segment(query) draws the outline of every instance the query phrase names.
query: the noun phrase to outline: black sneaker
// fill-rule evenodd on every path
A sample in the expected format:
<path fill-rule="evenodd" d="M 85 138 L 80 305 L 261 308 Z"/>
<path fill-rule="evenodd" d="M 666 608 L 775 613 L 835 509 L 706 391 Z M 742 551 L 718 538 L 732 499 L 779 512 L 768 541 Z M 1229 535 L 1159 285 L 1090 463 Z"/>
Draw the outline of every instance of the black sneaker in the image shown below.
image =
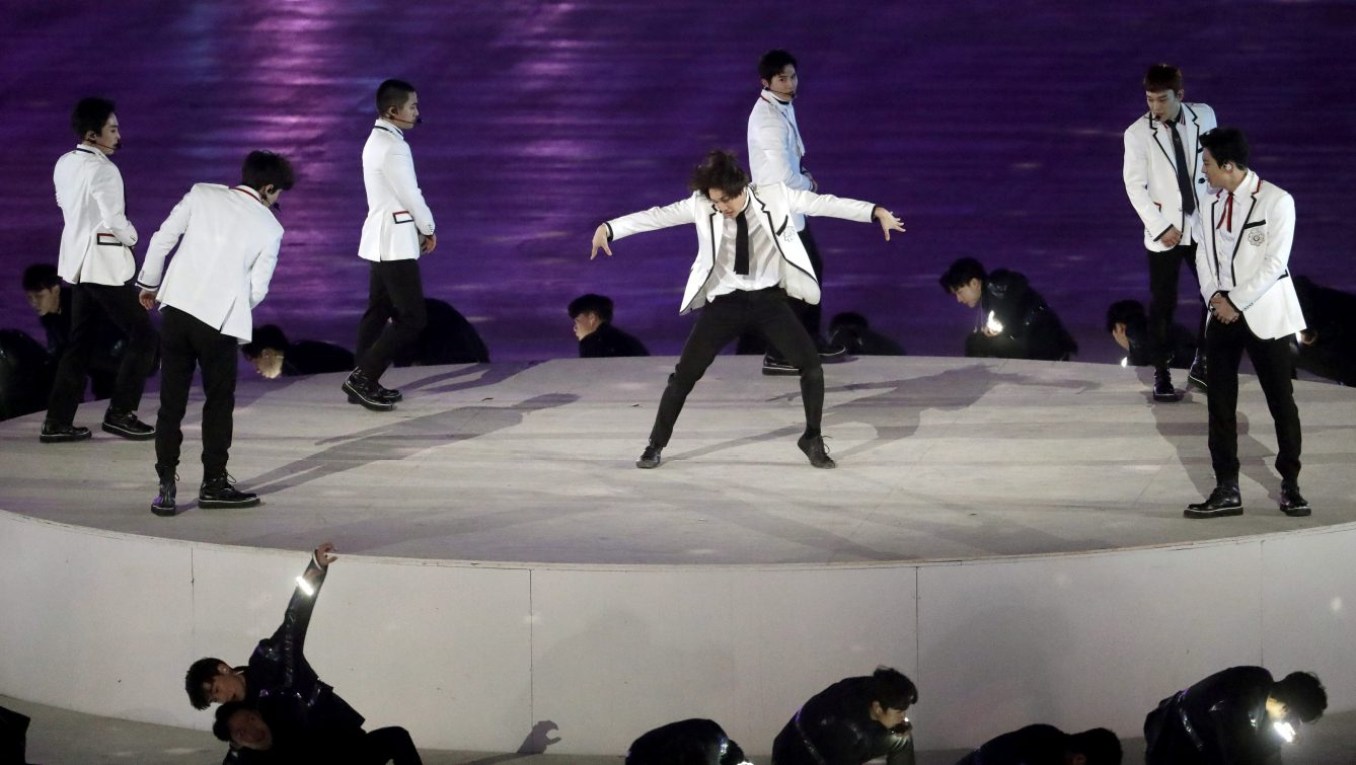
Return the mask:
<path fill-rule="evenodd" d="M 1300 493 L 1297 484 L 1282 483 L 1279 504 L 1280 511 L 1291 517 L 1305 517 L 1311 515 L 1311 508 L 1309 504 Z"/>
<path fill-rule="evenodd" d="M 1219 484 L 1212 492 L 1208 499 L 1201 503 L 1189 504 L 1184 513 L 1185 517 L 1194 519 L 1220 517 L 1241 515 L 1244 511 L 1238 486 L 1226 484 Z"/>
<path fill-rule="evenodd" d="M 799 370 L 794 366 L 785 361 L 770 354 L 764 356 L 762 374 L 772 376 L 799 375 Z"/>
<path fill-rule="evenodd" d="M 359 404 L 372 411 L 391 411 L 395 405 L 393 401 L 383 399 L 379 393 L 380 387 L 368 379 L 366 375 L 359 369 L 355 369 L 342 385 L 342 389 L 347 393 L 349 402 Z"/>
<path fill-rule="evenodd" d="M 644 450 L 641 456 L 635 463 L 637 468 L 646 469 L 650 469 L 657 468 L 662 463 L 661 453 L 663 447 L 659 447 L 649 443 Z"/>
<path fill-rule="evenodd" d="M 1161 402 L 1176 402 L 1181 400 L 1182 396 L 1175 389 L 1172 382 L 1169 369 L 1160 369 L 1155 371 L 1155 380 L 1152 391 L 1154 401 Z"/>
<path fill-rule="evenodd" d="M 110 408 L 106 412 L 102 425 L 102 430 L 129 440 L 138 441 L 149 440 L 155 438 L 155 428 L 140 421 L 134 412 L 123 412 Z"/>
<path fill-rule="evenodd" d="M 817 351 L 822 363 L 839 363 L 847 360 L 849 355 L 846 346 L 832 341 L 820 338 L 816 339 Z"/>
<path fill-rule="evenodd" d="M 811 464 L 816 468 L 831 469 L 836 467 L 836 463 L 829 455 L 828 449 L 821 436 L 810 437 L 804 435 L 796 442 L 801 451 L 806 454 Z"/>
<path fill-rule="evenodd" d="M 88 428 L 66 424 L 57 424 L 50 421 L 45 421 L 42 427 L 40 438 L 41 443 L 59 443 L 81 441 L 91 438 L 92 433 Z"/>
<path fill-rule="evenodd" d="M 220 508 L 240 508 L 257 506 L 260 502 L 257 494 L 239 491 L 232 484 L 232 480 L 228 474 L 221 474 L 210 478 L 205 478 L 200 490 L 199 499 L 199 507 L 207 509 Z"/>
<path fill-rule="evenodd" d="M 1207 368 L 1205 357 L 1198 353 L 1194 358 L 1187 376 L 1187 382 L 1188 386 L 1196 388 L 1203 393 L 1207 392 L 1206 372 Z"/>
<path fill-rule="evenodd" d="M 177 489 L 176 482 L 178 478 L 174 468 L 157 465 L 156 470 L 159 478 L 158 493 L 151 505 L 153 514 L 163 517 L 171 517 L 176 515 L 176 497 Z"/>

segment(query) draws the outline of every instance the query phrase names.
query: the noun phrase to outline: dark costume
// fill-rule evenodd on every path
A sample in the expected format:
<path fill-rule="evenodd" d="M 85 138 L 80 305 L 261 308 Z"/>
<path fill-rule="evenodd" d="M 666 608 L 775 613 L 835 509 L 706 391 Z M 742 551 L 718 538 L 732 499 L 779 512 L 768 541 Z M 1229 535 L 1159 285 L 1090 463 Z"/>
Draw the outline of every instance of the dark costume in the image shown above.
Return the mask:
<path fill-rule="evenodd" d="M 1169 354 L 1167 365 L 1172 368 L 1189 369 L 1195 357 L 1196 351 L 1196 336 L 1182 324 L 1172 323 L 1168 329 L 1166 342 Z M 1135 367 L 1156 366 L 1161 362 L 1155 358 L 1154 345 L 1149 335 L 1147 324 L 1126 324 L 1126 335 L 1130 345 L 1127 354 L 1128 364 Z"/>
<path fill-rule="evenodd" d="M 413 343 L 394 355 L 395 366 L 426 366 L 452 364 L 485 363 L 490 361 L 488 348 L 473 325 L 458 311 L 447 302 L 427 297 L 424 302 L 424 321 L 420 323 L 421 328 Z"/>
<path fill-rule="evenodd" d="M 715 722 L 707 719 L 691 719 L 668 724 L 652 730 L 637 738 L 631 745 L 626 756 L 625 765 L 739 765 L 745 758 L 743 751 L 734 741 L 730 740 L 722 728 Z"/>
<path fill-rule="evenodd" d="M 1051 725 L 1036 724 L 995 737 L 957 762 L 956 765 L 1064 765 L 1069 742 L 1072 736 Z"/>
<path fill-rule="evenodd" d="M 1261 765 L 1265 763 L 1278 763 L 1281 740 L 1267 720 L 1266 703 L 1274 679 L 1264 668 L 1243 666 L 1221 671 L 1163 700 L 1145 719 L 1146 765 Z"/>
<path fill-rule="evenodd" d="M 355 365 L 355 355 L 340 346 L 325 342 L 304 340 L 288 344 L 283 351 L 282 376 L 296 376 L 351 371 Z"/>
<path fill-rule="evenodd" d="M 126 336 L 113 322 L 101 322 L 92 327 L 94 336 L 86 369 L 94 399 L 105 399 L 112 396 L 123 355 L 127 349 Z M 52 361 L 54 377 L 56 368 L 70 342 L 73 290 L 67 284 L 59 292 L 60 311 L 39 316 L 39 320 L 46 335 L 47 351 Z M 151 365 L 151 374 L 158 368 L 158 362 Z"/>
<path fill-rule="evenodd" d="M 1295 276 L 1293 282 L 1307 326 L 1307 332 L 1313 333 L 1315 339 L 1309 344 L 1300 343 L 1296 366 L 1319 376 L 1350 386 L 1356 385 L 1356 295 L 1317 285 L 1305 276 Z"/>
<path fill-rule="evenodd" d="M 650 355 L 648 349 L 635 337 L 617 328 L 610 322 L 603 322 L 591 333 L 579 341 L 579 354 L 581 358 L 632 357 Z"/>
<path fill-rule="evenodd" d="M 1040 294 L 1030 287 L 1027 279 L 1023 274 L 999 268 L 988 275 L 983 287 L 979 327 L 983 327 L 991 314 L 1004 327 L 996 336 L 988 337 L 977 329 L 966 341 L 966 356 L 1033 359 L 1042 360 L 1065 360 L 1077 351 L 1077 344 Z"/>
<path fill-rule="evenodd" d="M 808 700 L 783 728 L 773 743 L 772 765 L 858 765 L 881 756 L 887 757 L 887 765 L 913 765 L 915 757 L 911 732 L 906 726 L 889 730 L 869 716 L 872 700 L 873 677 L 855 677 L 841 680 Z"/>

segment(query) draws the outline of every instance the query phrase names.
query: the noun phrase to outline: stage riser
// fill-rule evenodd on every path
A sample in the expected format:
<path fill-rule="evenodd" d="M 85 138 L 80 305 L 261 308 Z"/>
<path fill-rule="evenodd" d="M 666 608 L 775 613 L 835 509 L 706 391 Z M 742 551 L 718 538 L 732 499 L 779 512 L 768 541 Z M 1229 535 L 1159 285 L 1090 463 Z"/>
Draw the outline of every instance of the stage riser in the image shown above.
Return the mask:
<path fill-rule="evenodd" d="M 369 717 L 369 726 L 403 723 L 422 747 L 514 752 L 538 720 L 559 725 L 560 753 L 620 753 L 637 733 L 669 720 L 702 715 L 717 719 L 752 753 L 766 753 L 776 732 L 801 700 L 838 678 L 890 663 L 917 680 L 922 699 L 912 714 L 923 749 L 962 747 L 1037 719 L 1073 729 L 1109 724 L 1125 737 L 1137 735 L 1145 712 L 1174 689 L 1231 664 L 1262 663 L 1277 672 L 1311 668 L 1325 680 L 1335 710 L 1351 709 L 1356 693 L 1356 664 L 1345 658 L 1355 635 L 1356 523 L 1280 535 L 1147 549 L 915 565 L 756 567 L 594 567 L 464 563 L 344 556 L 326 581 L 308 639 L 307 655 L 323 677 Z M 275 630 L 296 575 L 306 563 L 302 554 L 149 538 L 80 528 L 0 512 L 0 656 L 0 693 L 88 713 L 206 729 L 211 715 L 191 710 L 182 691 L 183 670 L 204 654 L 242 662 L 258 638 Z"/>

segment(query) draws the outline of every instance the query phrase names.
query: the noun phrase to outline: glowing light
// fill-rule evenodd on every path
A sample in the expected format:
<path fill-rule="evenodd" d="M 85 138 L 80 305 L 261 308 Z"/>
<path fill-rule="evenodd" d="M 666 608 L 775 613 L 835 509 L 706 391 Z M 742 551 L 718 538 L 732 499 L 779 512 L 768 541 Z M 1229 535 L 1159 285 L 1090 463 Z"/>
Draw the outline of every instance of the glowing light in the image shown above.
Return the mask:
<path fill-rule="evenodd" d="M 1128 367 L 1128 356 L 1122 359 L 1120 363 L 1120 367 L 1124 368 Z"/>
<path fill-rule="evenodd" d="M 1274 728 L 1280 737 L 1287 743 L 1292 743 L 1295 738 L 1296 732 L 1294 728 L 1289 722 L 1283 721 L 1278 721 L 1274 723 Z"/>
<path fill-rule="evenodd" d="M 986 325 L 986 329 L 992 333 L 996 334 L 1003 332 L 1003 324 L 997 320 L 994 312 L 990 310 Z"/>
<path fill-rule="evenodd" d="M 306 580 L 304 576 L 298 576 L 296 579 L 297 587 L 308 597 L 315 595 L 315 588 Z"/>

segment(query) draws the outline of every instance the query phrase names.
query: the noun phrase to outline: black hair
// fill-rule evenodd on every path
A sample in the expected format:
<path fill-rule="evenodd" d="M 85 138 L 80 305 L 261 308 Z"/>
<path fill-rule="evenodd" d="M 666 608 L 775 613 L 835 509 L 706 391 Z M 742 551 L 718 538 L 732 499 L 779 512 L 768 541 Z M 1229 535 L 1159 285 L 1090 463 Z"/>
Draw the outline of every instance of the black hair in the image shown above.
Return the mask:
<path fill-rule="evenodd" d="M 387 79 L 380 84 L 376 92 L 376 105 L 379 116 L 384 118 L 390 109 L 398 109 L 404 106 L 411 95 L 416 92 L 414 86 L 405 81 L 397 79 Z"/>
<path fill-rule="evenodd" d="M 1200 135 L 1200 142 L 1204 149 L 1209 150 L 1214 160 L 1217 165 L 1232 164 L 1245 169 L 1249 166 L 1250 148 L 1242 131 L 1232 127 L 1218 127 Z"/>
<path fill-rule="evenodd" d="M 580 296 L 571 301 L 568 307 L 569 316 L 573 319 L 584 313 L 592 313 L 605 322 L 611 322 L 613 315 L 614 303 L 608 296 L 591 293 Z"/>
<path fill-rule="evenodd" d="M 868 321 L 865 316 L 857 312 L 841 312 L 833 316 L 829 324 L 830 333 L 839 328 L 852 328 L 860 331 L 869 329 Z"/>
<path fill-rule="evenodd" d="M 219 666 L 226 663 L 212 656 L 195 661 L 188 670 L 185 676 L 185 688 L 191 704 L 195 709 L 202 710 L 207 708 L 210 704 L 205 686 L 215 677 L 219 674 Z"/>
<path fill-rule="evenodd" d="M 1315 674 L 1308 672 L 1293 672 L 1273 685 L 1269 695 L 1284 704 L 1305 723 L 1311 723 L 1320 718 L 1327 707 L 1327 695 L 1324 687 Z"/>
<path fill-rule="evenodd" d="M 1183 78 L 1181 70 L 1176 66 L 1164 63 L 1156 63 L 1148 68 L 1143 81 L 1145 92 L 1157 92 L 1168 91 L 1179 92 L 1183 90 Z"/>
<path fill-rule="evenodd" d="M 22 287 L 25 292 L 34 292 L 50 288 L 59 284 L 60 280 L 56 266 L 48 263 L 31 264 L 24 270 L 22 278 Z"/>
<path fill-rule="evenodd" d="M 289 161 L 281 155 L 270 151 L 257 150 L 249 153 L 242 164 L 242 184 L 259 191 L 271 185 L 279 190 L 287 190 L 293 187 L 295 180 L 294 171 Z"/>
<path fill-rule="evenodd" d="M 80 100 L 75 106 L 71 115 L 71 126 L 77 137 L 83 141 L 88 132 L 101 133 L 108 121 L 115 111 L 115 105 L 113 101 L 107 99 L 95 97 L 88 97 Z"/>
<path fill-rule="evenodd" d="M 727 150 L 711 150 L 694 169 L 689 182 L 689 188 L 693 191 L 709 196 L 709 189 L 718 189 L 731 198 L 741 194 L 750 182 L 748 176 L 740 166 L 734 154 Z"/>
<path fill-rule="evenodd" d="M 982 283 L 987 280 L 987 275 L 982 265 L 978 260 L 968 257 L 963 257 L 953 262 L 938 280 L 945 292 L 951 293 L 967 284 L 973 279 L 979 279 Z"/>
<path fill-rule="evenodd" d="M 233 701 L 221 705 L 216 711 L 212 731 L 215 737 L 224 742 L 231 742 L 229 723 L 231 718 L 238 712 L 252 709 L 245 702 Z"/>
<path fill-rule="evenodd" d="M 1121 323 L 1125 324 L 1127 328 L 1141 328 L 1147 325 L 1147 316 L 1143 303 L 1132 299 L 1124 299 L 1113 303 L 1108 307 L 1106 317 L 1106 332 L 1113 332 L 1116 324 Z"/>
<path fill-rule="evenodd" d="M 267 324 L 253 329 L 251 342 L 241 345 L 242 354 L 249 359 L 258 358 L 264 350 L 286 351 L 290 344 L 284 332 L 277 325 Z"/>
<path fill-rule="evenodd" d="M 758 63 L 758 69 L 760 80 L 771 81 L 774 77 L 782 72 L 788 64 L 798 69 L 798 62 L 792 54 L 782 49 L 774 49 L 768 51 L 761 56 Z"/>
<path fill-rule="evenodd" d="M 1105 728 L 1095 728 L 1071 736 L 1067 747 L 1071 754 L 1083 754 L 1088 765 L 1121 765 L 1123 753 L 1119 739 L 1113 731 Z"/>
<path fill-rule="evenodd" d="M 871 687 L 871 700 L 879 702 L 882 708 L 904 710 L 918 701 L 918 692 L 914 683 L 903 674 L 890 667 L 880 666 L 873 672 Z"/>

